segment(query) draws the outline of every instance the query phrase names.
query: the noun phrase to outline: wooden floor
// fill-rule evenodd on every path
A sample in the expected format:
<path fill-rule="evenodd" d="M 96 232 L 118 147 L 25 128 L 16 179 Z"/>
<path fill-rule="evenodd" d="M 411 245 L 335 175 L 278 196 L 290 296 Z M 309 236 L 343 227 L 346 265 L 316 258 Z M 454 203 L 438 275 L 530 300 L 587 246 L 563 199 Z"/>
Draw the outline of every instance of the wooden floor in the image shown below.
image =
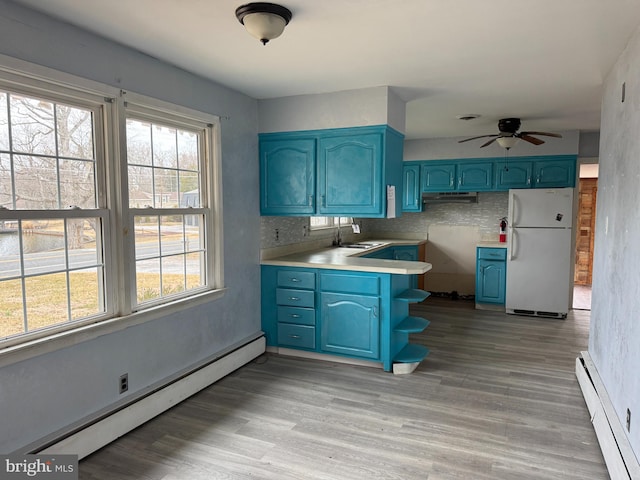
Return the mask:
<path fill-rule="evenodd" d="M 565 320 L 528 318 L 476 310 L 467 302 L 429 301 L 412 307 L 412 313 L 432 320 L 429 329 L 412 339 L 431 348 L 431 355 L 410 375 L 395 375 L 376 369 L 267 354 L 80 462 L 80 479 L 151 479 L 174 480 L 247 479 L 301 480 L 312 479 L 358 480 L 491 479 L 609 479 L 574 372 L 575 358 L 587 346 L 589 312 L 575 311 Z"/>

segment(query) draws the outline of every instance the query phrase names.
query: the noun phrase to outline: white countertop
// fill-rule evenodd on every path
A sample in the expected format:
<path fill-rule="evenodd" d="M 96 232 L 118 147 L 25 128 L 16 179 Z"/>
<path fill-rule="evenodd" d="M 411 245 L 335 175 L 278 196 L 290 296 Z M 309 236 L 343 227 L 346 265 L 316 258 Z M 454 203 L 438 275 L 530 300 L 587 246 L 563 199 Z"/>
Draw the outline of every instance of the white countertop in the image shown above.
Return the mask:
<path fill-rule="evenodd" d="M 366 243 L 381 243 L 376 248 L 362 249 L 335 247 L 329 247 L 321 249 L 299 252 L 274 258 L 261 260 L 261 265 L 267 265 L 318 268 L 380 273 L 403 274 L 422 274 L 431 270 L 432 265 L 425 262 L 377 259 L 373 258 L 362 258 L 363 255 L 377 251 L 388 246 L 417 245 L 426 242 L 414 240 L 385 240 L 367 239 Z"/>
<path fill-rule="evenodd" d="M 496 242 L 484 241 L 486 242 L 481 242 L 477 243 L 478 248 L 479 247 L 492 248 L 507 248 L 507 243 L 505 242 Z"/>

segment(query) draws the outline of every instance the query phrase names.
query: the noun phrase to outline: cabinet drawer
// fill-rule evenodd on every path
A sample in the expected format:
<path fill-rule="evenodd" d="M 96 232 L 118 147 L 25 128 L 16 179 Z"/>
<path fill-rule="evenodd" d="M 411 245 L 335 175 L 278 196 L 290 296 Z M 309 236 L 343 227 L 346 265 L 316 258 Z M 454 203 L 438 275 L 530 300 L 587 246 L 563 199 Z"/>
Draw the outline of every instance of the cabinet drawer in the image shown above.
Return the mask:
<path fill-rule="evenodd" d="M 277 318 L 279 323 L 288 323 L 315 326 L 315 309 L 285 306 L 279 306 Z"/>
<path fill-rule="evenodd" d="M 284 305 L 315 308 L 315 292 L 313 291 L 302 290 L 281 288 L 277 288 L 276 293 L 276 300 L 278 305 Z"/>
<path fill-rule="evenodd" d="M 311 326 L 298 325 L 283 323 L 278 323 L 278 344 L 281 346 L 288 346 L 302 348 L 315 349 L 315 327 Z"/>
<path fill-rule="evenodd" d="M 497 260 L 506 260 L 506 248 L 478 248 L 478 259 Z"/>
<path fill-rule="evenodd" d="M 330 291 L 344 293 L 350 293 L 370 295 L 378 295 L 380 290 L 380 282 L 378 276 L 366 276 L 362 274 L 321 274 L 320 279 L 321 291 Z"/>
<path fill-rule="evenodd" d="M 280 287 L 290 287 L 308 289 L 315 289 L 315 273 L 311 272 L 303 272 L 292 270 L 279 270 L 277 274 L 277 285 Z"/>

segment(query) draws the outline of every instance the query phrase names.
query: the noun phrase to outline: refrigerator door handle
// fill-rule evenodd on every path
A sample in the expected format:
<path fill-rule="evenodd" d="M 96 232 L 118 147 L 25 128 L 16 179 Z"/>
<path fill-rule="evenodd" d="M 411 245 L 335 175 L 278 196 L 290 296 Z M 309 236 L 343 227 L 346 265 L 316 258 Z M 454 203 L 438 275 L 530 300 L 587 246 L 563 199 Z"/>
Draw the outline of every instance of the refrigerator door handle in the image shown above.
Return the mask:
<path fill-rule="evenodd" d="M 514 228 L 512 227 L 510 228 L 509 251 L 509 260 L 511 261 L 515 259 L 516 257 L 515 253 L 516 248 L 517 234 Z"/>
<path fill-rule="evenodd" d="M 518 202 L 518 198 L 516 194 L 514 192 L 510 192 L 510 202 L 511 206 L 510 217 L 508 220 L 508 225 L 515 227 L 515 221 L 517 217 L 516 213 L 517 211 Z"/>

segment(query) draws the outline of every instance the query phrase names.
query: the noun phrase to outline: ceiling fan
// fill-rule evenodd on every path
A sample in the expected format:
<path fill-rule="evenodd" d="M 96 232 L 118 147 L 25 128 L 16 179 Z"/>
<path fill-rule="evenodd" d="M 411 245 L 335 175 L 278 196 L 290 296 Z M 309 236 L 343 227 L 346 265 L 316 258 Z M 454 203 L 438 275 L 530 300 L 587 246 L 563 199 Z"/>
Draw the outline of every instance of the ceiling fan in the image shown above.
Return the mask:
<path fill-rule="evenodd" d="M 540 135 L 558 138 L 562 138 L 562 135 L 556 133 L 532 131 L 518 132 L 522 121 L 518 118 L 505 118 L 498 121 L 498 128 L 500 133 L 496 134 L 482 135 L 461 140 L 457 143 L 461 143 L 481 138 L 493 137 L 490 140 L 483 144 L 480 148 L 486 147 L 496 141 L 502 146 L 508 150 L 520 139 L 535 145 L 542 145 L 545 141 L 535 137 L 532 135 Z"/>

